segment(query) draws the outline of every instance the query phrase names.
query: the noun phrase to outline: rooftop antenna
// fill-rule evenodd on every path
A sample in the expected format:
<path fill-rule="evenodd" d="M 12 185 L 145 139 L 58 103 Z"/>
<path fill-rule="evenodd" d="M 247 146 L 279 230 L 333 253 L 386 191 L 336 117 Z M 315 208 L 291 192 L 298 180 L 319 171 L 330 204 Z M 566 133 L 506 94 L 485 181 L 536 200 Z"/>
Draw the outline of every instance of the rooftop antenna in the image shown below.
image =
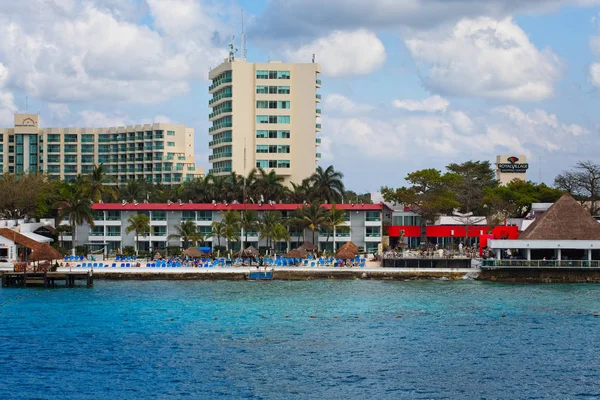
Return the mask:
<path fill-rule="evenodd" d="M 235 53 L 239 50 L 234 46 L 235 35 L 233 35 L 232 38 L 232 40 L 229 45 L 230 50 L 229 53 L 229 62 L 233 62 L 235 59 Z"/>
<path fill-rule="evenodd" d="M 241 11 L 241 23 L 242 27 L 241 36 L 240 40 L 241 40 L 240 46 L 241 48 L 241 58 L 246 59 L 247 52 L 246 47 L 246 39 L 244 29 L 243 8 Z"/>
<path fill-rule="evenodd" d="M 315 63 L 315 55 L 313 52 L 312 57 L 312 63 Z"/>
<path fill-rule="evenodd" d="M 246 204 L 247 188 L 246 183 L 247 185 L 246 178 L 247 180 L 246 173 L 246 138 L 244 141 L 244 170 L 243 189 L 243 203 Z"/>

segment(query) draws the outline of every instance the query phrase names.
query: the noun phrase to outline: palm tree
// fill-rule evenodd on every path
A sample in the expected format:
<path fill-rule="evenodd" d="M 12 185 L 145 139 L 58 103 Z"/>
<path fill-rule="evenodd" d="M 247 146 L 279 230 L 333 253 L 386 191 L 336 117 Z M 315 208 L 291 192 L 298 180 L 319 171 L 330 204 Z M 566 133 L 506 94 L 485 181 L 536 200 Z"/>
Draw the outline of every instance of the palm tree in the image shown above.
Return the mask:
<path fill-rule="evenodd" d="M 119 187 L 119 196 L 124 200 L 131 202 L 135 200 L 143 200 L 146 196 L 146 182 L 142 180 L 138 179 L 139 180 L 131 180 L 126 183 L 126 185 Z"/>
<path fill-rule="evenodd" d="M 329 166 L 324 170 L 319 166 L 310 178 L 310 180 L 313 186 L 313 192 L 318 194 L 320 198 L 325 200 L 330 203 L 334 203 L 341 202 L 344 191 L 344 185 L 342 181 L 343 177 L 342 173 L 334 170 L 333 166 Z"/>
<path fill-rule="evenodd" d="M 283 241 L 289 242 L 291 239 L 290 235 L 284 224 L 279 222 L 274 225 L 272 230 L 273 242 L 276 243 Z"/>
<path fill-rule="evenodd" d="M 179 226 L 175 226 L 177 233 L 171 234 L 167 236 L 167 241 L 178 240 L 183 242 L 183 247 L 187 247 L 190 242 L 196 245 L 198 241 L 203 241 L 204 237 L 198 232 L 197 226 L 195 222 L 190 220 L 181 221 Z"/>
<path fill-rule="evenodd" d="M 272 248 L 272 240 L 276 235 L 278 228 L 277 226 L 279 225 L 283 227 L 282 220 L 282 216 L 280 212 L 276 211 L 267 211 L 263 213 L 262 218 L 260 222 L 260 239 L 267 239 L 267 247 Z"/>
<path fill-rule="evenodd" d="M 311 196 L 312 189 L 311 184 L 308 177 L 299 184 L 291 182 L 291 188 L 287 190 L 287 195 L 286 195 L 288 203 L 296 203 L 298 204 L 310 200 Z"/>
<path fill-rule="evenodd" d="M 90 227 L 94 227 L 94 215 L 89 198 L 84 194 L 82 188 L 69 185 L 61 189 L 61 195 L 63 199 L 59 206 L 60 207 L 59 216 L 59 222 L 65 219 L 68 219 L 71 227 L 72 239 L 72 251 L 74 256 L 77 245 L 77 226 L 87 222 Z"/>
<path fill-rule="evenodd" d="M 286 221 L 288 229 L 292 230 L 296 232 L 302 232 L 302 240 L 305 241 L 305 230 L 308 226 L 306 220 L 304 220 L 303 216 L 296 211 L 294 215 Z M 299 247 L 300 236 L 301 235 L 297 235 L 297 244 Z"/>
<path fill-rule="evenodd" d="M 227 250 L 229 250 L 229 242 L 236 241 L 240 239 L 240 233 L 239 233 L 241 225 L 240 214 L 231 210 L 220 213 L 222 220 L 223 225 L 224 223 L 225 228 L 223 237 L 228 241 L 227 246 Z"/>
<path fill-rule="evenodd" d="M 137 214 L 135 215 L 131 215 L 128 219 L 128 225 L 125 230 L 127 234 L 135 231 L 136 246 L 135 250 L 137 255 L 139 251 L 139 238 L 140 234 L 145 237 L 153 230 L 150 224 L 150 220 L 148 216 L 144 214 Z"/>
<path fill-rule="evenodd" d="M 275 201 L 282 198 L 282 196 L 285 192 L 285 186 L 283 185 L 284 179 L 283 177 L 276 174 L 274 169 L 267 173 L 264 169 L 259 169 L 258 174 L 253 185 L 253 194 L 257 202 L 261 197 L 265 201 L 271 200 Z"/>
<path fill-rule="evenodd" d="M 213 221 L 212 224 L 212 235 L 217 237 L 218 243 L 218 247 L 221 247 L 221 237 L 224 237 L 226 234 L 226 227 L 224 223 L 219 221 Z"/>
<path fill-rule="evenodd" d="M 250 230 L 254 232 L 259 230 L 260 226 L 260 222 L 257 210 L 244 210 L 241 215 L 241 219 L 240 224 L 244 231 L 245 236 L 244 241 L 241 246 L 242 251 L 244 249 L 245 245 L 248 241 L 248 234 Z"/>
<path fill-rule="evenodd" d="M 336 208 L 334 203 L 329 211 L 326 217 L 324 226 L 328 229 L 326 244 L 328 242 L 331 232 L 333 232 L 333 251 L 336 252 L 336 233 L 337 227 L 344 224 L 346 220 L 346 213 L 342 210 Z"/>
<path fill-rule="evenodd" d="M 86 178 L 86 184 L 85 182 L 86 191 L 91 200 L 98 202 L 104 198 L 108 200 L 117 200 L 117 190 L 113 187 L 106 184 L 112 181 L 107 175 L 103 164 L 100 165 L 94 166 L 91 173 Z"/>
<path fill-rule="evenodd" d="M 306 223 L 308 228 L 313 232 L 313 244 L 319 246 L 315 242 L 315 233 L 320 227 L 325 225 L 328 212 L 325 208 L 320 205 L 318 201 L 313 201 L 309 206 L 303 208 L 298 211 Z"/>

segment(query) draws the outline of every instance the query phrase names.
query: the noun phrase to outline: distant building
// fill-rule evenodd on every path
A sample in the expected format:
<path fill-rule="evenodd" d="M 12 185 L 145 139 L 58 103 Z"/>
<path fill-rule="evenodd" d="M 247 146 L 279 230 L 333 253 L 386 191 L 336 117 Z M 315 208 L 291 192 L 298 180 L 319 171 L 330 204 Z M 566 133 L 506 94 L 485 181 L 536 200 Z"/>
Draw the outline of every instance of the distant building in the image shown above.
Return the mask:
<path fill-rule="evenodd" d="M 141 125 L 103 128 L 39 128 L 39 114 L 15 114 L 14 128 L 0 128 L 0 173 L 46 172 L 51 179 L 74 180 L 78 174 L 89 174 L 95 165 L 104 164 L 107 175 L 113 178 L 116 184 L 136 179 L 144 179 L 149 182 L 166 184 L 181 183 L 196 176 L 203 175 L 203 169 L 196 167 L 194 155 L 194 130 L 181 124 L 170 124 L 158 123 Z"/>
<path fill-rule="evenodd" d="M 322 96 L 316 90 L 321 87 L 319 63 L 284 63 L 272 61 L 267 63 L 251 63 L 242 58 L 230 58 L 209 72 L 212 83 L 208 90 L 212 97 L 209 103 L 212 111 L 208 116 L 213 125 L 208 129 L 211 136 L 209 147 L 212 151 L 208 159 L 212 166 L 209 172 L 215 175 L 224 175 L 234 172 L 241 175 L 247 174 L 254 168 L 261 168 L 267 171 L 274 171 L 288 182 L 298 183 L 312 174 L 320 157 L 317 148 L 322 140 L 316 136 L 321 129 L 319 104 Z"/>
<path fill-rule="evenodd" d="M 525 155 L 498 155 L 496 158 L 496 178 L 500 183 L 500 185 L 505 185 L 516 179 L 527 181 L 526 171 L 529 167 Z"/>

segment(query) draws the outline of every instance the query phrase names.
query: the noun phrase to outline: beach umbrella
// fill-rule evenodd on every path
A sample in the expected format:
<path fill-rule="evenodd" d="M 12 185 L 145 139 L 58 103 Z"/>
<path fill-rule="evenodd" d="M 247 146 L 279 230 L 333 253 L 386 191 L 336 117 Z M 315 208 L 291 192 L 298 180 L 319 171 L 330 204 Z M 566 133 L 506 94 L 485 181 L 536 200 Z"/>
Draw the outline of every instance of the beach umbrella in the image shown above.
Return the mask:
<path fill-rule="evenodd" d="M 336 254 L 336 258 L 344 260 L 350 259 L 354 259 L 355 258 L 357 253 L 351 251 L 347 249 L 344 250 L 340 249 Z"/>
<path fill-rule="evenodd" d="M 348 242 L 347 242 L 338 249 L 338 251 L 345 250 L 349 250 L 355 253 L 356 254 L 358 254 L 359 250 L 358 246 L 352 242 L 350 241 Z"/>
<path fill-rule="evenodd" d="M 297 249 L 306 251 L 311 252 L 315 251 L 317 248 L 313 243 L 309 242 L 305 242 Z"/>

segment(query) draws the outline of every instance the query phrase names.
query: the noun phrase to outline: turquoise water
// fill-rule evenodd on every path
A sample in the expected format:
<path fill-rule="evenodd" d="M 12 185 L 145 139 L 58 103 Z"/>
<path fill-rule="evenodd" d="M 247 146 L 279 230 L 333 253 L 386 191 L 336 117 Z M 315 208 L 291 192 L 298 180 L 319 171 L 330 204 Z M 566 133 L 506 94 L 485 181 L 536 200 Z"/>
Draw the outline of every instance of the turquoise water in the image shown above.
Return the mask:
<path fill-rule="evenodd" d="M 0 289 L 0 399 L 77 399 L 212 398 L 339 399 L 362 398 L 380 399 L 561 398 L 600 398 L 600 318 L 592 315 L 600 310 L 600 285 L 506 285 L 483 282 L 398 282 L 356 281 L 268 282 L 119 282 L 97 281 L 94 289 Z"/>

